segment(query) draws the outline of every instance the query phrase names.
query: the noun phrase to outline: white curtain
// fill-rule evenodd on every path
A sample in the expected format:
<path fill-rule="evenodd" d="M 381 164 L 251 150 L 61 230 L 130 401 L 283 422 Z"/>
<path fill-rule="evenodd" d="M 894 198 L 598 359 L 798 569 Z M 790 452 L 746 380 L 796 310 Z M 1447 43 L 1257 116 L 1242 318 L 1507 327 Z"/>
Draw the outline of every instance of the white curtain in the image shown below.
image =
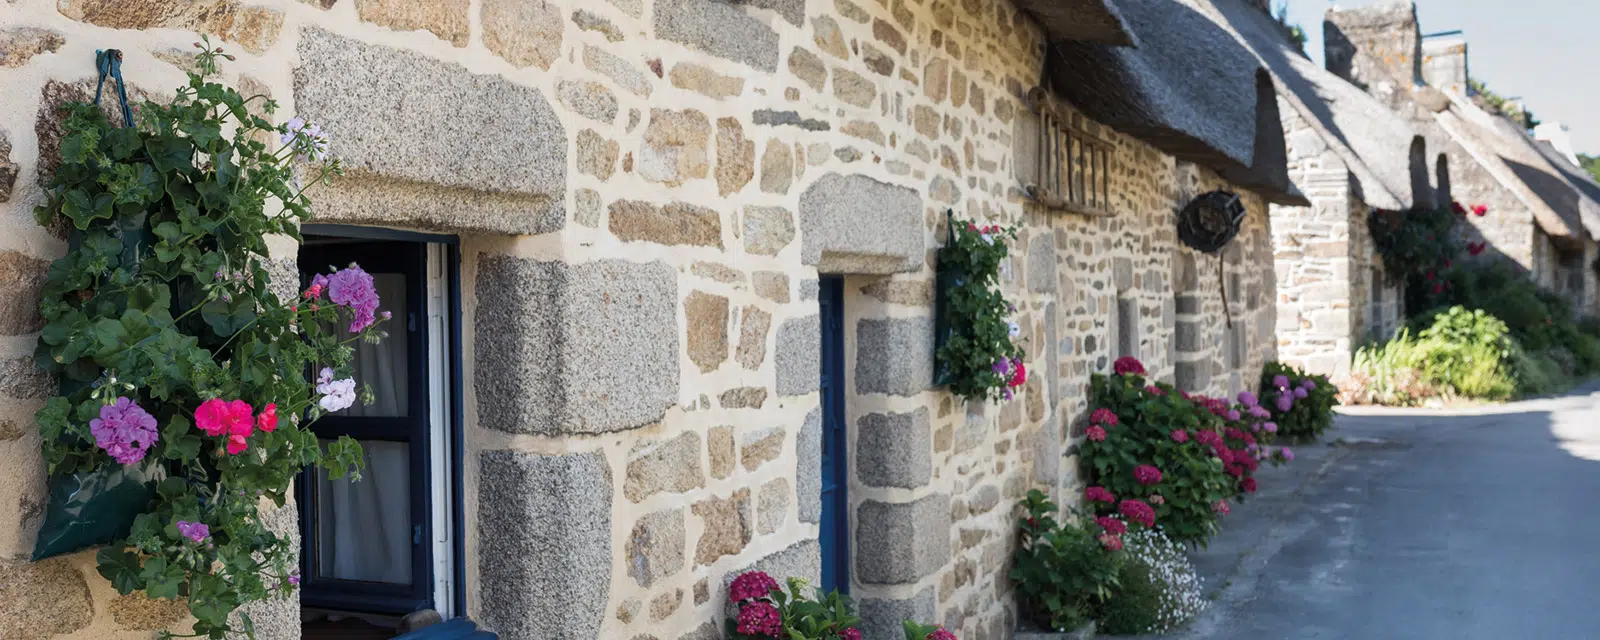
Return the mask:
<path fill-rule="evenodd" d="M 404 442 L 362 441 L 366 466 L 361 481 L 329 480 L 325 472 L 318 471 L 316 527 L 319 575 L 327 578 L 405 584 L 411 583 L 412 520 L 410 511 L 411 477 L 409 445 Z M 357 386 L 368 385 L 373 393 L 373 403 L 364 406 L 359 402 L 336 415 L 379 417 L 402 417 L 408 415 L 408 357 L 406 323 L 407 299 L 403 274 L 374 274 L 375 285 L 384 309 L 393 312 L 393 319 L 381 327 L 392 335 L 378 344 L 355 341 L 353 366 Z M 347 321 L 333 329 L 347 340 Z"/>

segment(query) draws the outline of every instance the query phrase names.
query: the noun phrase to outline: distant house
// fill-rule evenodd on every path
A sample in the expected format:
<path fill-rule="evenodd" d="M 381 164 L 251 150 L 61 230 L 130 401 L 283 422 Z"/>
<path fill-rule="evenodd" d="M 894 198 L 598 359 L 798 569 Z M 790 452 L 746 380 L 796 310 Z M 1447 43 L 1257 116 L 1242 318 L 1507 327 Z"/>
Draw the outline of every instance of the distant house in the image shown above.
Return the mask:
<path fill-rule="evenodd" d="M 1328 68 L 1366 89 L 1419 128 L 1449 170 L 1448 197 L 1470 208 L 1479 204 L 1488 208 L 1486 216 L 1468 216 L 1463 240 L 1487 243 L 1488 248 L 1478 259 L 1502 262 L 1520 269 L 1539 287 L 1568 297 L 1577 309 L 1593 312 L 1595 285 L 1591 257 L 1594 253 L 1594 238 L 1582 215 L 1590 196 L 1578 188 L 1519 124 L 1481 109 L 1471 98 L 1468 80 L 1467 43 L 1463 34 L 1450 32 L 1431 39 L 1421 36 L 1413 4 L 1400 3 L 1329 11 L 1325 25 Z"/>
<path fill-rule="evenodd" d="M 1201 0 L 455 0 L 214 0 L 146 0 L 136 12 L 106 0 L 14 3 L 0 32 L 0 177 L 18 185 L 0 192 L 0 421 L 0 586 L 0 638 L 124 637 L 185 628 L 183 605 L 115 595 L 87 552 L 27 563 L 45 496 L 45 472 L 30 417 L 55 387 L 33 364 L 42 276 L 68 244 L 28 221 L 51 171 L 62 101 L 92 95 L 95 48 L 121 48 L 128 80 L 149 92 L 180 85 L 196 30 L 237 54 L 224 79 L 280 101 L 279 121 L 299 115 L 323 126 L 350 173 L 312 195 L 314 219 L 301 242 L 271 239 L 282 292 L 294 296 L 304 272 L 359 260 L 373 273 L 396 320 L 390 342 L 357 355 L 358 380 L 378 387 L 363 436 L 371 460 L 361 484 L 302 476 L 301 501 L 269 514 L 273 528 L 302 543 L 303 590 L 250 608 L 258 638 L 385 636 L 405 613 L 430 608 L 516 640 L 720 639 L 729 581 L 751 567 L 852 593 L 868 640 L 899 640 L 902 618 L 946 624 L 963 638 L 1009 638 L 1018 613 L 1005 572 L 1016 541 L 1013 504 L 1034 487 L 1070 503 L 1082 490 L 1075 462 L 1089 379 L 1121 356 L 1141 357 L 1153 376 L 1211 396 L 1252 388 L 1278 348 L 1272 205 L 1307 207 L 1289 172 L 1282 121 L 1303 109 L 1258 56 L 1217 23 Z M 1012 302 L 1031 377 L 1009 404 L 964 403 L 934 384 L 934 270 L 947 216 L 1019 228 L 1002 288 Z M 1196 196 L 1232 192 L 1246 211 L 1239 236 L 1216 256 L 1180 243 L 1174 220 Z"/>

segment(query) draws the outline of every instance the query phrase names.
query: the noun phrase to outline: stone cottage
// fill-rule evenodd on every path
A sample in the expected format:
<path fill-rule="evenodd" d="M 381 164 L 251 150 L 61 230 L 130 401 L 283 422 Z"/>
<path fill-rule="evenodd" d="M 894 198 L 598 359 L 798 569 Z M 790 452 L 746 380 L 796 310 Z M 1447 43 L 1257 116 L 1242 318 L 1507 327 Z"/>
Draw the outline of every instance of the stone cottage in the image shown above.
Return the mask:
<path fill-rule="evenodd" d="M 1368 232 L 1367 221 L 1373 208 L 1397 211 L 1436 207 L 1434 180 L 1448 185 L 1448 168 L 1429 159 L 1426 140 L 1411 124 L 1357 86 L 1314 64 L 1291 38 L 1288 28 L 1272 17 L 1267 8 L 1249 0 L 1212 0 L 1210 13 L 1261 60 L 1282 90 L 1279 98 L 1292 180 L 1311 202 L 1310 206 L 1273 205 L 1271 209 L 1277 281 L 1278 356 L 1281 361 L 1337 378 L 1347 373 L 1354 349 L 1367 340 L 1387 338 L 1397 330 L 1401 317 L 1401 286 L 1388 278 Z"/>
<path fill-rule="evenodd" d="M 304 545 L 302 591 L 251 610 L 260 637 L 385 637 L 401 614 L 429 607 L 516 639 L 699 640 L 719 638 L 729 580 L 752 566 L 852 593 L 869 639 L 896 639 L 901 618 L 943 623 L 967 639 L 1006 639 L 1017 620 L 1004 569 L 1013 547 L 1013 503 L 1032 487 L 1071 502 L 1080 490 L 1073 453 L 1089 378 L 1123 354 L 1141 357 L 1155 376 L 1213 395 L 1251 386 L 1276 349 L 1271 203 L 1307 206 L 1288 179 L 1277 84 L 1255 56 L 1188 1 L 1162 0 L 248 0 L 14 0 L 0 16 L 0 225 L 0 386 L 0 566 L 0 638 L 149 638 L 153 629 L 184 629 L 184 605 L 115 594 L 87 552 L 29 563 L 46 484 L 32 415 L 55 386 L 32 367 L 42 275 L 66 243 L 30 222 L 61 136 L 58 104 L 91 95 L 95 49 L 118 48 L 136 93 L 157 97 L 182 82 L 194 31 L 210 34 L 239 57 L 225 67 L 226 79 L 324 127 L 350 173 L 316 193 L 304 245 L 273 238 L 271 253 L 289 293 L 302 273 L 360 257 L 410 337 L 358 358 L 359 375 L 393 383 L 363 415 L 407 428 L 368 441 L 369 470 L 360 484 L 303 477 L 297 502 L 270 517 Z M 933 266 L 948 210 L 959 218 L 1019 227 L 1004 289 L 1015 303 L 1033 377 L 1012 403 L 964 404 L 933 384 Z M 1233 191 L 1248 211 L 1240 235 L 1217 258 L 1179 244 L 1174 213 L 1211 190 Z"/>
<path fill-rule="evenodd" d="M 1583 224 L 1581 200 L 1587 199 L 1549 161 L 1521 125 L 1486 111 L 1472 101 L 1468 84 L 1467 42 L 1458 31 L 1426 38 L 1420 33 L 1414 4 L 1404 2 L 1328 11 L 1325 27 L 1326 57 L 1329 70 L 1366 89 L 1418 128 L 1438 155 L 1437 166 L 1448 166 L 1448 182 L 1439 184 L 1442 202 L 1452 199 L 1466 206 L 1485 205 L 1490 212 L 1485 216 L 1469 216 L 1464 241 L 1488 243 L 1480 259 L 1501 261 L 1523 270 L 1539 287 L 1568 296 L 1580 310 L 1590 306 L 1594 290 L 1594 271 L 1588 267 L 1595 241 Z"/>

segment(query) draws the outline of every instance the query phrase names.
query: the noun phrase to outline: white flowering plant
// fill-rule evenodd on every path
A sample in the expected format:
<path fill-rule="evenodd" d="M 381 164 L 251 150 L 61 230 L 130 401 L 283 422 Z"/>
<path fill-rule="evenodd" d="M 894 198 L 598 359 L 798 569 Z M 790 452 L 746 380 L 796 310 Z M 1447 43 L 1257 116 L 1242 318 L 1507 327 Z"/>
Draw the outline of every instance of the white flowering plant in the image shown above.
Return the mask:
<path fill-rule="evenodd" d="M 307 467 L 320 466 L 335 480 L 360 471 L 361 446 L 346 436 L 324 446 L 308 426 L 320 416 L 355 403 L 351 342 L 384 338 L 373 277 L 354 265 L 319 276 L 292 300 L 274 294 L 264 262 L 269 234 L 299 239 L 297 224 L 310 215 L 305 190 L 340 171 L 320 130 L 298 119 L 278 126 L 265 119 L 277 107 L 267 96 L 247 96 L 210 79 L 223 52 L 204 43 L 196 59 L 197 69 L 169 104 L 142 103 L 138 121 L 116 128 L 95 104 L 67 105 L 60 165 L 35 216 L 42 225 L 73 230 L 70 250 L 51 266 L 40 305 L 45 325 L 36 352 L 37 365 L 61 379 L 61 391 L 36 414 L 53 487 L 92 476 L 130 478 L 135 493 L 118 495 L 128 518 L 97 539 L 57 535 L 97 516 L 48 505 L 36 558 L 101 544 L 97 569 L 121 594 L 142 591 L 151 598 L 184 599 L 195 620 L 190 637 L 225 638 L 231 631 L 253 637 L 253 621 L 237 608 L 252 601 L 288 596 L 299 582 L 293 539 L 268 529 L 260 511 L 266 500 L 283 507 L 293 478 Z M 302 166 L 315 172 L 304 184 L 296 175 Z M 348 321 L 348 338 L 328 328 Z"/>
<path fill-rule="evenodd" d="M 1203 584 L 1182 545 L 1168 538 L 1158 529 L 1143 529 L 1127 533 L 1124 537 L 1124 560 L 1114 594 L 1102 602 L 1095 613 L 1098 631 L 1114 635 L 1163 634 L 1178 629 L 1206 609 L 1208 603 L 1203 593 Z"/>
<path fill-rule="evenodd" d="M 936 350 L 938 384 L 947 385 L 955 395 L 972 400 L 1010 400 L 1027 378 L 1020 341 L 1021 326 L 1009 317 L 1017 311 L 1004 297 L 999 286 L 1002 269 L 1009 255 L 1009 243 L 1016 239 L 1016 229 L 991 225 L 981 227 L 971 222 L 962 223 L 952 217 L 949 221 L 951 240 L 940 252 L 938 260 L 939 326 L 936 331 L 940 342 Z"/>

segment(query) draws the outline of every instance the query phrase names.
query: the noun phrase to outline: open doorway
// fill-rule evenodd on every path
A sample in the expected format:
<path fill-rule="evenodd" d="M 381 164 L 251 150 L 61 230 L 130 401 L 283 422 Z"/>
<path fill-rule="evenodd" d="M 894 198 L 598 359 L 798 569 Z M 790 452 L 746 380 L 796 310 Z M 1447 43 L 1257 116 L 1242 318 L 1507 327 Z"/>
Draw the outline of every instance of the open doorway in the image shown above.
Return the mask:
<path fill-rule="evenodd" d="M 352 342 L 354 378 L 371 392 L 370 401 L 324 416 L 310 427 L 324 441 L 348 435 L 361 443 L 367 464 L 360 481 L 331 480 L 321 470 L 308 470 L 296 481 L 302 543 L 302 638 L 388 639 L 404 631 L 402 620 L 409 614 L 431 610 L 447 620 L 461 611 L 460 433 L 457 255 L 454 237 L 328 225 L 305 225 L 298 263 L 303 287 L 317 274 L 356 264 L 372 275 L 383 309 L 391 313 L 387 339 L 377 344 Z"/>

